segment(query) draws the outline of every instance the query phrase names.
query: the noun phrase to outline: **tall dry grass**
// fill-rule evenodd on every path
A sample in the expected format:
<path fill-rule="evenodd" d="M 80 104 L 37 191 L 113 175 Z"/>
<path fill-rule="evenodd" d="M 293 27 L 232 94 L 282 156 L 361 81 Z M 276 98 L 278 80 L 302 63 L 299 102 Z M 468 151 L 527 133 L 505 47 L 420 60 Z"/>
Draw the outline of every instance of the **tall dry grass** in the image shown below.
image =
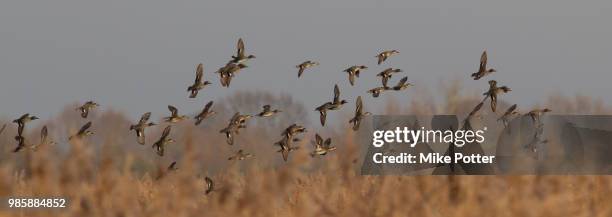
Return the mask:
<path fill-rule="evenodd" d="M 300 148 L 285 164 L 272 143 L 280 138 L 279 132 L 289 124 L 296 122 L 308 125 L 308 109 L 288 96 L 265 93 L 240 93 L 215 104 L 226 110 L 197 128 L 188 122 L 174 127 L 171 136 L 178 142 L 169 146 L 164 157 L 157 157 L 149 145 L 158 138 L 162 127 L 149 130 L 146 147 L 138 145 L 132 132 L 127 131 L 131 120 L 112 110 L 92 114 L 96 135 L 83 141 L 66 142 L 67 135 L 76 131 L 83 122 L 69 105 L 55 120 L 50 120 L 28 130 L 28 138 L 33 142 L 37 141 L 39 128 L 45 123 L 50 127 L 52 136 L 59 144 L 43 148 L 36 152 L 11 153 L 15 131 L 12 125 L 0 137 L 0 198 L 24 196 L 31 197 L 43 197 L 58 196 L 70 199 L 66 209 L 16 209 L 0 208 L 0 216 L 264 216 L 612 216 L 612 179 L 608 176 L 431 176 L 362 176 L 358 173 L 364 148 L 356 144 L 355 134 L 342 125 L 332 130 L 312 129 L 299 144 Z M 428 90 L 418 89 L 410 97 L 410 103 L 404 106 L 391 99 L 379 114 L 417 114 L 448 113 L 465 114 L 480 100 L 477 94 L 461 95 L 461 84 L 457 82 L 446 83 L 442 103 L 434 103 Z M 227 146 L 218 130 L 239 107 L 241 112 L 254 113 L 261 104 L 278 103 L 291 116 L 282 116 L 273 121 L 255 120 L 238 136 L 235 146 Z M 546 103 L 558 113 L 597 113 L 610 114 L 610 110 L 598 101 L 582 97 L 573 98 L 554 96 Z M 322 158 L 311 158 L 308 154 L 311 148 L 310 139 L 316 131 L 333 138 L 338 150 Z M 255 158 L 239 162 L 230 162 L 226 158 L 239 149 L 255 154 Z M 216 189 L 206 196 L 204 179 L 207 175 L 215 181 Z M 178 161 L 178 171 L 166 171 L 166 167 L 173 161 Z M 350 109 L 345 109 L 343 117 L 347 117 Z"/>

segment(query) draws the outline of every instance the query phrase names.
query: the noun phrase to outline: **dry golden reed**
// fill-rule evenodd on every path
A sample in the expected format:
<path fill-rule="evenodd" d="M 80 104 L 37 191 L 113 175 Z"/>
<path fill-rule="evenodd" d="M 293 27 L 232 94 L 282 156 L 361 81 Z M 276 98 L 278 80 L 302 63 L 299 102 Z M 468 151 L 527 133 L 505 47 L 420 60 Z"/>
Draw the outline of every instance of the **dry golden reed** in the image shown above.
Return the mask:
<path fill-rule="evenodd" d="M 71 106 L 55 120 L 46 123 L 58 145 L 31 152 L 11 153 L 15 131 L 11 125 L 0 137 L 0 198 L 24 196 L 29 197 L 43 197 L 58 196 L 70 199 L 66 209 L 16 209 L 0 208 L 0 216 L 115 216 L 119 217 L 154 216 L 395 216 L 572 216 L 604 217 L 612 216 L 612 176 L 360 176 L 359 172 L 363 148 L 355 143 L 355 134 L 342 124 L 332 130 L 318 130 L 326 137 L 332 137 L 338 150 L 324 157 L 311 158 L 308 153 L 311 149 L 310 139 L 317 130 L 312 128 L 299 144 L 300 148 L 285 164 L 273 143 L 279 139 L 282 128 L 293 122 L 307 123 L 307 109 L 287 95 L 277 96 L 266 93 L 241 93 L 214 103 L 231 111 L 238 106 L 250 113 L 259 109 L 259 105 L 247 106 L 257 100 L 281 102 L 283 110 L 299 115 L 268 122 L 256 120 L 238 136 L 235 146 L 228 146 L 218 130 L 231 114 L 221 114 L 197 127 L 188 122 L 174 127 L 171 137 L 178 141 L 168 146 L 165 157 L 156 156 L 149 145 L 159 136 L 161 129 L 153 128 L 148 131 L 147 146 L 138 145 L 132 132 L 127 131 L 131 121 L 120 113 L 108 109 L 102 114 L 92 114 L 94 137 L 85 141 L 75 141 L 68 143 L 64 137 L 76 131 L 81 121 Z M 459 82 L 445 83 L 445 95 L 440 104 L 434 102 L 426 89 L 415 89 L 407 106 L 400 105 L 391 99 L 379 114 L 467 113 L 479 100 L 477 93 L 466 96 L 458 94 L 462 88 Z M 610 110 L 600 102 L 583 96 L 573 98 L 554 96 L 546 102 L 557 113 L 589 113 L 610 114 Z M 238 148 L 254 154 L 254 158 L 238 162 L 226 160 Z M 215 190 L 206 196 L 204 177 L 211 177 L 215 183 Z M 42 122 L 28 131 L 28 138 L 36 141 Z M 167 172 L 166 168 L 172 161 L 177 161 L 178 170 Z"/>

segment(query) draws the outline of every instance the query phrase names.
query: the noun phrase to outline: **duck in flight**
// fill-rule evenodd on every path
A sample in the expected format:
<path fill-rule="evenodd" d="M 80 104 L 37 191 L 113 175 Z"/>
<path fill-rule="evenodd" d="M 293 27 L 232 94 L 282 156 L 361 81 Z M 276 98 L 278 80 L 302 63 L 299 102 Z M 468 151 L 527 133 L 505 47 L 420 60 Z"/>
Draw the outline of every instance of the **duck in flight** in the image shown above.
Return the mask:
<path fill-rule="evenodd" d="M 488 98 L 490 98 L 490 105 L 493 112 L 496 112 L 497 100 L 498 95 L 502 93 L 506 93 L 511 91 L 511 89 L 506 86 L 497 86 L 497 81 L 493 80 L 490 80 L 489 83 L 490 86 L 488 91 L 482 94 L 485 95 L 485 99 L 483 101 L 487 99 Z"/>
<path fill-rule="evenodd" d="M 299 70 L 298 73 L 298 78 L 301 77 L 301 76 L 306 69 L 311 67 L 318 66 L 319 64 L 319 63 L 314 61 L 308 60 L 296 66 Z"/>
<path fill-rule="evenodd" d="M 92 135 L 94 134 L 93 132 L 89 130 L 91 128 L 92 122 L 90 121 L 83 125 L 80 129 L 76 134 L 69 137 L 69 140 L 78 139 L 80 139 L 79 140 Z"/>
<path fill-rule="evenodd" d="M 256 58 L 255 57 L 254 55 L 246 55 L 245 52 L 245 47 L 242 39 L 241 37 L 238 41 L 237 46 L 237 51 L 235 56 L 232 56 L 232 60 L 230 61 L 231 63 L 240 64 L 244 63 L 249 60 L 252 59 Z"/>
<path fill-rule="evenodd" d="M 360 72 L 363 70 L 367 69 L 368 67 L 364 65 L 354 65 L 356 66 L 352 66 L 344 70 L 344 72 L 347 72 L 349 77 L 348 76 L 350 85 L 354 87 L 355 77 L 359 77 Z"/>
<path fill-rule="evenodd" d="M 130 130 L 134 130 L 136 133 L 137 138 L 137 142 L 142 145 L 146 144 L 145 143 L 145 129 L 148 127 L 155 126 L 156 124 L 152 122 L 148 122 L 150 118 L 151 114 L 151 112 L 145 112 L 141 117 L 138 123 L 130 126 Z"/>
<path fill-rule="evenodd" d="M 314 157 L 318 155 L 323 156 L 332 151 L 336 150 L 336 147 L 331 146 L 331 138 L 327 138 L 325 141 L 319 134 L 316 134 L 315 137 L 316 141 L 312 144 L 314 145 L 314 150 L 311 154 L 312 157 Z"/>
<path fill-rule="evenodd" d="M 39 119 L 38 117 L 31 115 L 28 112 L 17 119 L 13 120 L 13 123 L 17 123 L 18 125 L 18 136 L 22 136 L 26 124 L 31 121 Z"/>
<path fill-rule="evenodd" d="M 219 74 L 220 78 L 220 82 L 223 87 L 229 87 L 230 84 L 233 77 L 242 69 L 247 68 L 247 66 L 241 63 L 238 64 L 230 62 L 223 67 L 221 68 L 217 71 L 215 73 Z"/>
<path fill-rule="evenodd" d="M 263 111 L 258 114 L 257 115 L 257 116 L 262 117 L 270 117 L 278 113 L 283 112 L 280 110 L 276 109 L 272 109 L 270 105 L 264 105 L 263 107 Z"/>
<path fill-rule="evenodd" d="M 238 151 L 233 155 L 228 158 L 228 160 L 237 160 L 241 161 L 247 159 L 251 157 L 253 157 L 253 155 L 249 153 L 244 152 L 241 148 L 239 151 Z"/>
<path fill-rule="evenodd" d="M 361 96 L 358 96 L 356 102 L 356 108 L 354 117 L 348 122 L 353 125 L 352 129 L 355 131 L 357 131 L 363 118 L 372 114 L 369 112 L 364 112 L 363 109 L 363 105 L 362 101 Z"/>
<path fill-rule="evenodd" d="M 385 61 L 386 61 L 388 57 L 393 56 L 391 55 L 399 54 L 399 51 L 395 50 L 388 50 L 380 53 L 376 56 L 378 60 L 378 65 L 379 65 Z"/>
<path fill-rule="evenodd" d="M 196 116 L 195 117 L 196 121 L 195 124 L 196 126 L 200 124 L 203 120 L 216 114 L 216 112 L 211 109 L 212 105 L 213 105 L 213 101 L 209 101 L 205 106 L 201 112 Z"/>
<path fill-rule="evenodd" d="M 81 117 L 83 118 L 87 118 L 90 111 L 98 107 L 100 105 L 95 102 L 91 101 L 88 101 L 81 106 L 76 109 L 81 112 Z"/>
<path fill-rule="evenodd" d="M 472 74 L 471 76 L 474 80 L 478 80 L 485 76 L 490 74 L 494 72 L 496 72 L 496 70 L 492 68 L 487 68 L 487 54 L 486 49 L 482 54 L 481 56 L 479 68 L 477 72 Z"/>
<path fill-rule="evenodd" d="M 160 136 L 159 140 L 152 145 L 152 148 L 155 148 L 156 153 L 160 156 L 162 156 L 164 155 L 165 147 L 168 143 L 169 144 L 176 142 L 172 139 L 168 137 L 170 133 L 171 129 L 171 127 L 169 124 L 164 130 L 161 137 Z"/>
<path fill-rule="evenodd" d="M 378 74 L 376 75 L 379 77 L 381 77 L 382 81 L 383 88 L 384 87 L 388 87 L 387 82 L 388 84 L 388 80 L 392 77 L 393 74 L 398 73 L 403 71 L 400 69 L 386 68 L 388 69 L 386 69 Z"/>
<path fill-rule="evenodd" d="M 187 90 L 188 92 L 189 90 L 190 94 L 189 98 L 195 98 L 200 90 L 207 86 L 211 84 L 211 82 L 207 81 L 202 81 L 204 72 L 203 65 L 201 62 L 197 67 L 196 70 L 196 77 L 194 82 L 193 85 L 189 86 Z"/>
<path fill-rule="evenodd" d="M 388 90 L 392 90 L 390 89 L 392 88 L 383 86 L 381 87 L 377 87 L 369 90 L 366 92 L 373 94 L 371 95 L 375 98 L 379 97 L 382 93 Z"/>
<path fill-rule="evenodd" d="M 334 96 L 332 101 L 331 102 L 327 102 L 320 106 L 314 110 L 319 111 L 320 115 L 320 120 L 323 127 L 325 125 L 327 112 L 329 110 L 339 110 L 344 104 L 348 103 L 346 100 L 340 99 L 340 91 L 338 86 L 337 83 L 334 87 Z"/>
<path fill-rule="evenodd" d="M 168 105 L 168 108 L 171 113 L 171 115 L 167 117 L 164 118 L 164 121 L 170 123 L 177 123 L 184 120 L 188 118 L 186 115 L 179 115 L 178 110 L 177 108 L 171 105 Z"/>
<path fill-rule="evenodd" d="M 502 121 L 504 127 L 507 127 L 510 120 L 513 116 L 518 115 L 519 115 L 519 112 L 517 110 L 517 104 L 513 104 L 515 105 L 510 106 L 501 117 L 499 117 L 497 121 Z"/>
<path fill-rule="evenodd" d="M 412 84 L 407 82 L 408 78 L 407 76 L 403 78 L 393 87 L 392 88 L 393 90 L 398 91 L 404 90 L 408 88 L 410 86 L 412 86 Z"/>

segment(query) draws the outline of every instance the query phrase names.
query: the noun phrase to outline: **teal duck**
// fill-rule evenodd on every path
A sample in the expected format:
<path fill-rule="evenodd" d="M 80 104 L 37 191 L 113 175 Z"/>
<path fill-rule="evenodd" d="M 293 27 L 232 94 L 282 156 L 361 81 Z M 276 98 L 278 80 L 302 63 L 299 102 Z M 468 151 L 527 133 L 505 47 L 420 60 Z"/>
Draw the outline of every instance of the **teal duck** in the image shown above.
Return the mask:
<path fill-rule="evenodd" d="M 485 95 L 485 100 L 490 97 L 490 103 L 492 111 L 494 112 L 496 111 L 497 99 L 498 95 L 502 93 L 506 93 L 511 91 L 511 89 L 506 86 L 502 86 L 498 87 L 497 85 L 497 81 L 493 80 L 490 80 L 489 83 L 490 86 L 488 91 L 482 94 Z"/>
<path fill-rule="evenodd" d="M 237 64 L 245 63 L 248 60 L 253 59 L 256 57 L 253 55 L 245 55 L 245 48 L 243 40 L 241 38 L 238 40 L 237 47 L 237 52 L 235 56 L 232 56 L 232 61 L 230 62 Z"/>
<path fill-rule="evenodd" d="M 299 70 L 298 73 L 298 78 L 301 77 L 301 76 L 306 69 L 312 67 L 317 66 L 320 64 L 317 62 L 308 60 L 296 66 Z"/>
<path fill-rule="evenodd" d="M 276 109 L 272 109 L 270 105 L 264 105 L 263 107 L 263 111 L 258 114 L 257 116 L 262 117 L 270 117 L 276 114 L 281 112 L 281 110 Z"/>
<path fill-rule="evenodd" d="M 361 70 L 364 70 L 368 68 L 367 66 L 361 65 L 354 65 L 356 66 L 352 66 L 344 70 L 344 72 L 347 72 L 349 76 L 349 83 L 352 85 L 350 86 L 354 86 L 355 77 L 359 77 Z"/>
<path fill-rule="evenodd" d="M 171 105 L 168 105 L 168 108 L 171 113 L 171 115 L 167 117 L 164 118 L 164 121 L 170 123 L 177 123 L 186 119 L 188 119 L 188 116 L 184 115 L 179 115 L 178 113 L 178 109 L 175 107 Z"/>
<path fill-rule="evenodd" d="M 23 132 L 26 124 L 31 121 L 39 119 L 38 117 L 32 115 L 32 117 L 28 112 L 17 119 L 13 120 L 13 123 L 17 123 L 18 125 L 18 134 L 19 136 L 23 135 Z"/>
<path fill-rule="evenodd" d="M 137 142 L 142 145 L 146 144 L 145 143 L 145 129 L 152 126 L 156 125 L 156 124 L 152 122 L 148 122 L 150 118 L 151 114 L 151 112 L 146 112 L 146 113 L 142 115 L 138 123 L 130 126 L 130 130 L 134 130 L 136 133 L 137 138 Z"/>
<path fill-rule="evenodd" d="M 169 124 L 164 130 L 159 140 L 152 145 L 152 148 L 155 148 L 156 152 L 159 156 L 163 156 L 164 155 L 165 147 L 168 143 L 169 144 L 176 142 L 172 139 L 168 137 L 170 133 L 171 129 L 171 127 Z"/>
<path fill-rule="evenodd" d="M 378 60 L 378 65 L 379 65 L 385 61 L 386 61 L 388 57 L 393 56 L 391 55 L 399 54 L 399 51 L 395 50 L 388 50 L 380 53 L 376 56 Z"/>
<path fill-rule="evenodd" d="M 372 96 L 376 98 L 380 96 L 380 94 L 384 92 L 384 91 L 391 90 L 391 88 L 383 86 L 384 87 L 378 87 L 368 90 L 367 92 L 372 94 Z"/>
<path fill-rule="evenodd" d="M 336 150 L 336 147 L 331 146 L 331 138 L 328 138 L 324 141 L 320 135 L 316 133 L 315 138 L 316 139 L 315 142 L 313 144 L 315 149 L 314 150 L 311 154 L 312 157 L 315 157 L 317 155 L 323 156 L 332 151 Z"/>
<path fill-rule="evenodd" d="M 412 86 L 412 84 L 407 82 L 408 78 L 409 77 L 404 77 L 393 87 L 391 88 L 396 91 L 400 91 L 406 89 L 410 86 Z"/>
<path fill-rule="evenodd" d="M 81 106 L 76 109 L 79 111 L 80 111 L 82 119 L 83 118 L 87 118 L 90 111 L 98 107 L 100 105 L 92 101 L 88 101 Z"/>
<path fill-rule="evenodd" d="M 376 75 L 379 77 L 381 77 L 382 81 L 383 88 L 384 87 L 388 87 L 387 85 L 388 81 L 392 76 L 394 73 L 398 73 L 403 71 L 400 69 L 386 68 L 388 69 L 386 69 L 378 74 Z"/>
<path fill-rule="evenodd" d="M 496 72 L 496 70 L 492 68 L 487 68 L 487 54 L 486 49 L 482 54 L 481 56 L 479 68 L 478 72 L 472 74 L 471 76 L 474 80 L 478 80 L 485 76 L 494 72 Z"/>
<path fill-rule="evenodd" d="M 53 140 L 48 137 L 48 131 L 47 126 L 43 126 L 41 130 L 41 135 L 40 133 L 41 139 L 40 137 L 40 142 L 37 144 L 32 145 L 31 148 L 33 151 L 37 151 L 39 147 L 47 146 L 48 145 L 52 145 L 56 144 Z"/>
<path fill-rule="evenodd" d="M 529 116 L 535 123 L 540 123 L 541 116 L 542 116 L 546 113 L 550 112 L 553 110 L 546 108 L 542 109 L 536 109 L 532 110 L 525 115 Z"/>
<path fill-rule="evenodd" d="M 242 69 L 247 68 L 247 66 L 243 64 L 238 64 L 232 63 L 230 62 L 223 67 L 221 68 L 217 71 L 215 73 L 219 74 L 220 78 L 220 82 L 223 87 L 229 87 L 230 84 L 233 77 Z"/>
<path fill-rule="evenodd" d="M 357 131 L 358 130 L 362 119 L 372 114 L 369 112 L 364 112 L 363 109 L 363 105 L 362 101 L 361 96 L 358 96 L 356 103 L 356 108 L 354 117 L 348 122 L 353 125 L 352 129 L 355 131 Z"/>
<path fill-rule="evenodd" d="M 196 77 L 193 85 L 189 86 L 187 90 L 191 92 L 189 98 L 195 98 L 200 90 L 207 86 L 211 84 L 211 82 L 207 81 L 202 81 L 204 72 L 203 69 L 203 64 L 201 63 L 197 65 L 196 72 Z"/>
<path fill-rule="evenodd" d="M 253 155 L 249 153 L 244 152 L 241 148 L 238 152 L 228 158 L 228 160 L 237 160 L 241 161 L 247 159 L 251 157 L 253 157 Z"/>
<path fill-rule="evenodd" d="M 507 127 L 510 120 L 514 115 L 519 115 L 519 113 L 517 110 L 517 104 L 513 104 L 515 105 L 510 106 L 501 117 L 499 117 L 497 121 L 502 121 L 504 127 Z"/>
<path fill-rule="evenodd" d="M 78 139 L 82 139 L 88 136 L 90 136 L 94 134 L 93 132 L 88 129 L 92 126 L 92 122 L 90 121 L 83 125 L 80 129 L 76 134 L 69 137 L 69 140 Z"/>
<path fill-rule="evenodd" d="M 216 112 L 212 110 L 211 111 L 212 104 L 213 106 L 213 101 L 209 101 L 205 106 L 201 112 L 195 117 L 196 120 L 195 125 L 199 125 L 203 120 L 216 114 Z"/>

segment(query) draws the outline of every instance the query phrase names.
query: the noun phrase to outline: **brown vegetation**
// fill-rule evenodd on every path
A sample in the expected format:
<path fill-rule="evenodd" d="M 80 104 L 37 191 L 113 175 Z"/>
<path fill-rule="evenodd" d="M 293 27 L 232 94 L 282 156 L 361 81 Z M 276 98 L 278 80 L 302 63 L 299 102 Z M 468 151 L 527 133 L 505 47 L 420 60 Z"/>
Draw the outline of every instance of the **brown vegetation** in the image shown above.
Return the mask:
<path fill-rule="evenodd" d="M 299 144 L 300 148 L 285 164 L 272 143 L 279 139 L 281 130 L 293 122 L 308 124 L 307 118 L 310 108 L 306 108 L 288 96 L 278 96 L 266 93 L 240 93 L 215 103 L 216 110 L 224 112 L 196 127 L 192 122 L 179 124 L 170 136 L 178 141 L 168 146 L 164 157 L 156 156 L 149 145 L 160 135 L 162 127 L 148 130 L 147 146 L 137 145 L 135 135 L 128 131 L 131 120 L 121 114 L 108 109 L 92 117 L 96 134 L 90 139 L 68 143 L 66 137 L 79 127 L 81 119 L 70 105 L 56 120 L 47 121 L 51 135 L 59 144 L 33 152 L 11 153 L 15 131 L 11 124 L 0 137 L 0 198 L 24 196 L 31 197 L 45 197 L 56 196 L 69 198 L 68 209 L 9 209 L 0 205 L 0 216 L 283 216 L 612 216 L 612 178 L 605 176 L 460 176 L 450 179 L 445 176 L 360 176 L 359 172 L 363 147 L 358 147 L 354 141 L 355 134 L 346 127 L 322 131 L 323 137 L 332 137 L 338 150 L 323 157 L 312 158 L 307 154 L 311 149 L 310 139 L 315 132 L 310 131 Z M 384 111 L 375 114 L 467 113 L 479 100 L 479 95 L 459 96 L 460 83 L 456 82 L 446 86 L 444 103 L 436 103 L 431 100 L 427 91 L 418 89 L 411 96 L 411 103 L 406 107 L 390 102 Z M 218 130 L 239 107 L 242 113 L 255 113 L 265 104 L 273 104 L 286 112 L 277 119 L 253 121 L 238 137 L 234 148 L 227 145 Z M 556 96 L 550 98 L 548 106 L 554 106 L 556 113 L 611 113 L 601 103 L 584 97 L 569 98 Z M 254 158 L 236 162 L 226 159 L 239 148 L 254 154 Z M 215 181 L 215 190 L 207 196 L 204 192 L 206 175 Z M 39 127 L 30 126 L 27 137 L 37 141 L 39 130 L 43 123 L 36 123 Z M 177 161 L 179 170 L 166 172 L 166 168 L 172 161 Z M 500 103 L 500 108 L 506 108 L 508 104 Z"/>

